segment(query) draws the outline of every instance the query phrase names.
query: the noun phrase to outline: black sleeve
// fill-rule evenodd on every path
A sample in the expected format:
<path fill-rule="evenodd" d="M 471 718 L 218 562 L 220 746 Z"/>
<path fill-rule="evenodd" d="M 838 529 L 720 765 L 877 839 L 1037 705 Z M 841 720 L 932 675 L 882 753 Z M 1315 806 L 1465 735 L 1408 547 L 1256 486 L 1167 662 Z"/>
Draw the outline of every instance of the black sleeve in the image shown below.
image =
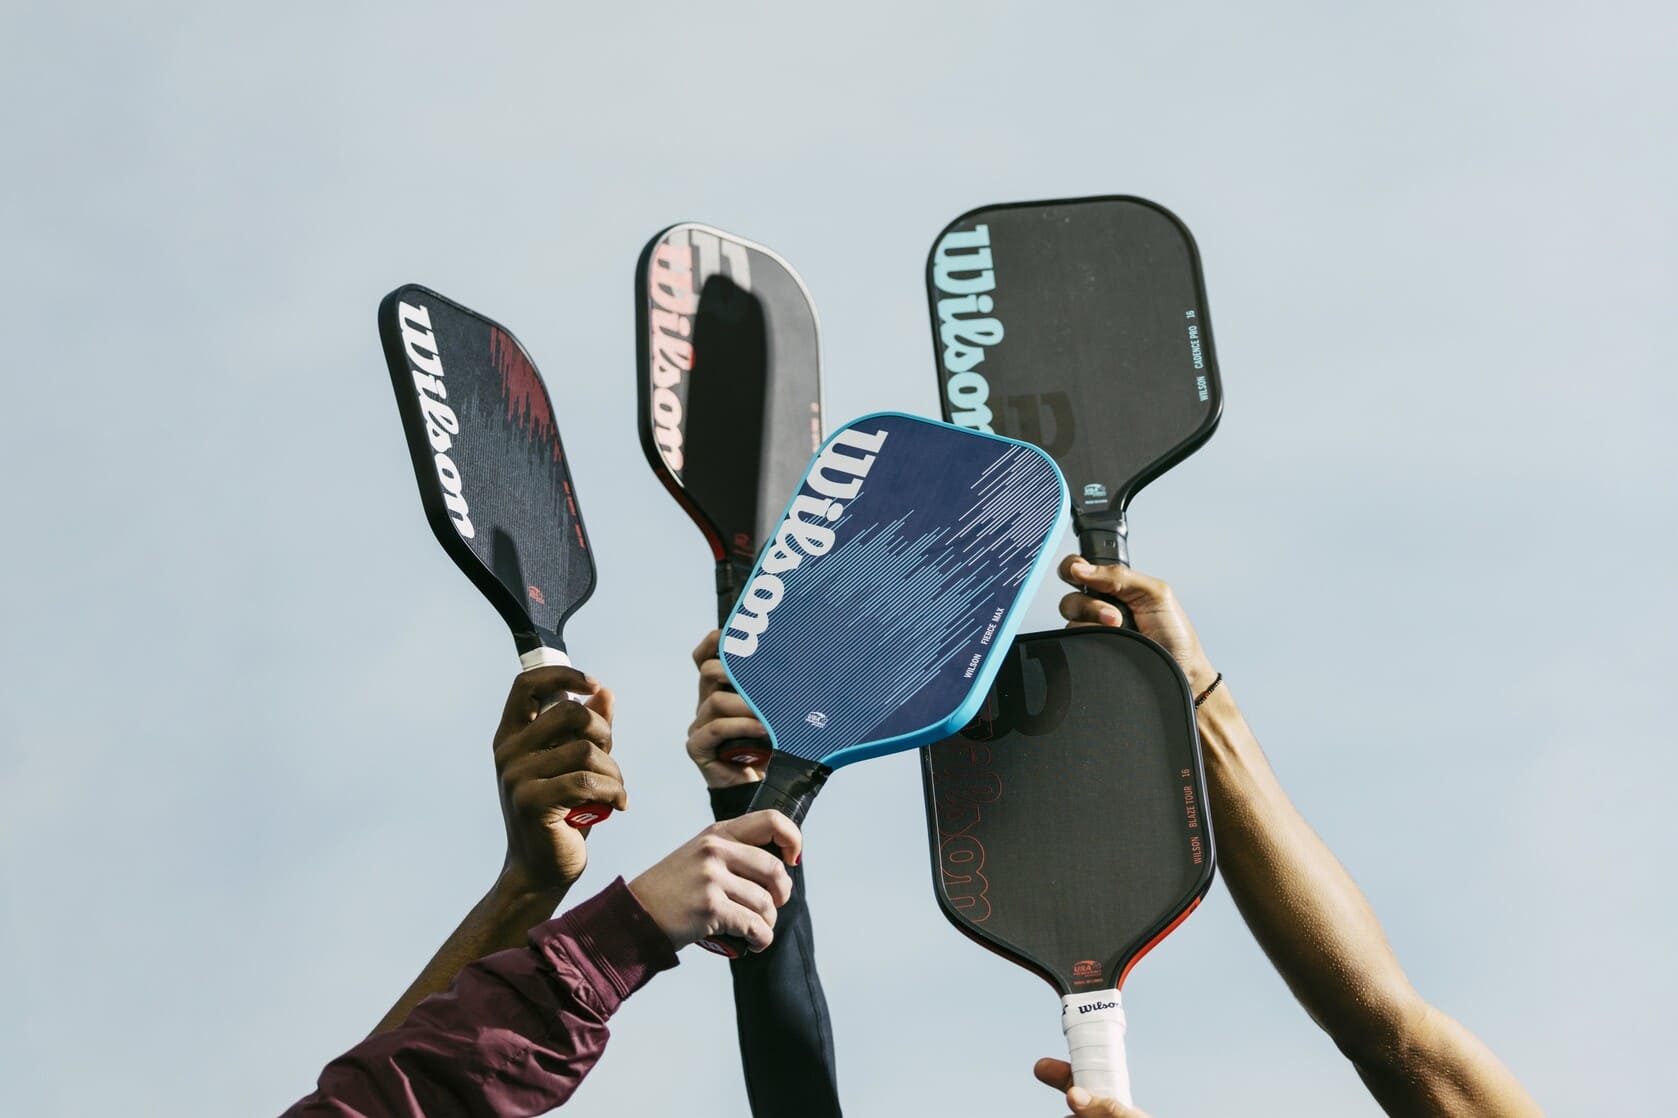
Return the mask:
<path fill-rule="evenodd" d="M 840 1118 L 831 1024 L 815 961 L 812 924 L 806 900 L 803 867 L 793 867 L 791 900 L 779 910 L 773 943 L 766 951 L 730 961 L 742 1063 L 753 1118 Z M 719 821 L 743 815 L 756 789 L 755 783 L 710 791 L 713 816 Z"/>

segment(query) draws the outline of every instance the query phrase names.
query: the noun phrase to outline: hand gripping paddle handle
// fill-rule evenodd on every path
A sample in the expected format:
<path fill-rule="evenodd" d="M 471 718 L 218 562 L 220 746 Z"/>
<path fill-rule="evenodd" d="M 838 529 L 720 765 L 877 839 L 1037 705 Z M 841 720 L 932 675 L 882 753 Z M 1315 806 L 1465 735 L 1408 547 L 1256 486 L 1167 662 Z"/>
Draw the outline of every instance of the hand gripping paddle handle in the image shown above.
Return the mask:
<path fill-rule="evenodd" d="M 717 562 L 716 574 L 717 608 L 719 629 L 725 630 L 739 595 L 745 577 L 731 560 L 725 558 Z M 721 743 L 716 752 L 718 759 L 742 767 L 755 767 L 764 765 L 771 758 L 772 750 L 766 739 L 740 738 Z M 732 692 L 734 688 L 725 681 L 723 686 Z"/>
<path fill-rule="evenodd" d="M 1127 522 L 1121 515 L 1114 526 L 1079 529 L 1080 555 L 1087 561 L 1097 566 L 1118 565 L 1129 567 L 1127 532 Z M 1113 596 L 1091 593 L 1092 597 L 1115 606 L 1120 612 L 1123 626 L 1136 632 L 1135 618 L 1128 606 Z"/>
<path fill-rule="evenodd" d="M 771 809 L 780 811 L 796 824 L 802 825 L 812 803 L 833 770 L 820 763 L 777 752 L 773 754 L 764 779 L 759 785 L 747 811 Z M 745 939 L 730 935 L 717 935 L 698 941 L 701 947 L 731 959 L 741 957 L 750 951 Z M 779 857 L 782 851 L 773 844 L 761 848 Z"/>
<path fill-rule="evenodd" d="M 612 807 L 602 803 L 584 803 L 568 809 L 564 820 L 574 828 L 585 828 L 605 821 L 612 813 Z M 572 664 L 564 651 L 546 646 L 539 646 L 530 652 L 521 654 L 520 660 L 524 672 L 547 666 L 568 667 Z M 538 713 L 544 713 L 558 704 L 562 698 L 557 698 L 541 706 Z M 577 696 L 567 694 L 564 698 L 578 701 Z"/>
<path fill-rule="evenodd" d="M 1063 1030 L 1068 1044 L 1073 1083 L 1095 1096 L 1113 1099 L 1127 1106 L 1133 1105 L 1124 1043 L 1126 1023 L 1119 992 L 1111 989 L 1063 996 Z"/>

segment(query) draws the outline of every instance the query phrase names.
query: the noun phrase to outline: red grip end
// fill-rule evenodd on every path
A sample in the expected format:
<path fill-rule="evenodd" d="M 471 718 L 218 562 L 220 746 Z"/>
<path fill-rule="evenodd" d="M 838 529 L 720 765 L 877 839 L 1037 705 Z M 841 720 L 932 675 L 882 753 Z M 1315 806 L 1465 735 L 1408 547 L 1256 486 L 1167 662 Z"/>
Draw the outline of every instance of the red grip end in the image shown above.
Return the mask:
<path fill-rule="evenodd" d="M 728 959 L 740 958 L 747 952 L 742 940 L 739 947 L 734 945 L 733 937 L 703 938 L 697 942 L 699 946 L 708 951 Z"/>
<path fill-rule="evenodd" d="M 767 763 L 773 752 L 767 744 L 737 743 L 723 747 L 717 754 L 720 760 L 745 767 L 756 767 Z"/>
<path fill-rule="evenodd" d="M 594 825 L 602 822 L 611 816 L 613 809 L 608 805 L 597 803 L 589 803 L 569 808 L 565 820 L 571 827 L 580 828 Z"/>

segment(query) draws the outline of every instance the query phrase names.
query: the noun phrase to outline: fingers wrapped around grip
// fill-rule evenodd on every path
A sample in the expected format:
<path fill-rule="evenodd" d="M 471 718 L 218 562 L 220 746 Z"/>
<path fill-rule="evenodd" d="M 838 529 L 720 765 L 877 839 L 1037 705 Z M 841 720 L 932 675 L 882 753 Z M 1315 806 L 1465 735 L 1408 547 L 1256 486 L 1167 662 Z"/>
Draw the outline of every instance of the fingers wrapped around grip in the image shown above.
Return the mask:
<path fill-rule="evenodd" d="M 677 948 L 706 937 L 731 936 L 744 940 L 750 950 L 760 951 L 772 941 L 777 909 L 791 897 L 792 882 L 786 867 L 799 857 L 801 837 L 795 824 L 778 812 L 760 811 L 711 826 L 630 883 L 631 891 Z"/>
<path fill-rule="evenodd" d="M 564 700 L 574 696 L 580 699 L 587 699 L 604 690 L 598 681 L 575 667 L 551 665 L 526 670 L 519 673 L 511 686 L 497 733 L 497 740 L 531 722 L 542 709 L 557 700 Z M 604 713 L 609 721 L 611 714 L 609 700 Z"/>
<path fill-rule="evenodd" d="M 577 740 L 556 747 L 515 755 L 500 769 L 499 776 L 503 792 L 522 813 L 556 807 L 575 807 L 584 804 L 607 804 L 619 810 L 628 809 L 627 794 L 619 766 L 605 749 L 591 741 Z"/>

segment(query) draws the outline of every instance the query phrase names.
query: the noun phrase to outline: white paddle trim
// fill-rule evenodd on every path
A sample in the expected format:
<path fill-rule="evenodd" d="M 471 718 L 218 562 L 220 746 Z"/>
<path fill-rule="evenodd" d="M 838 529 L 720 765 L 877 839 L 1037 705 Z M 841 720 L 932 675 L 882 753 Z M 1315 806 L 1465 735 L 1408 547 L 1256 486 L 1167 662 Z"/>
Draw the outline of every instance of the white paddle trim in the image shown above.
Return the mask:
<path fill-rule="evenodd" d="M 1073 1083 L 1096 1096 L 1114 1099 L 1127 1106 L 1133 1105 L 1124 1042 L 1127 1023 L 1118 990 L 1104 989 L 1064 996 L 1062 1024 L 1069 1049 Z"/>

